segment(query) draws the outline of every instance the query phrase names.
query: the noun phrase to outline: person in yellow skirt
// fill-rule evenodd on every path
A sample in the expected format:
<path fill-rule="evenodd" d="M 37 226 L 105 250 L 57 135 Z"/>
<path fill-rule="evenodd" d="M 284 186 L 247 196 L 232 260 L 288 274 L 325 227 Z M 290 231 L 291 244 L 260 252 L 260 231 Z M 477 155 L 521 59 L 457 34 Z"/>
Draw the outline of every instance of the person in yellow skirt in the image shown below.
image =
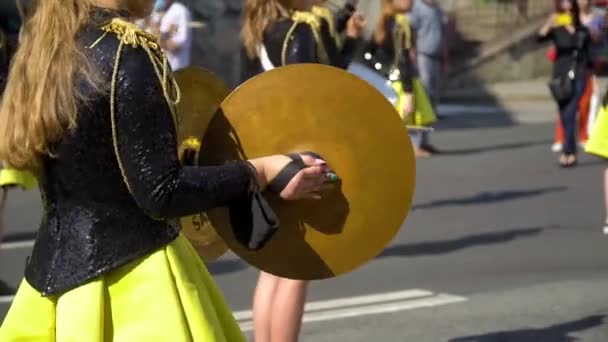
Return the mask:
<path fill-rule="evenodd" d="M 398 112 L 405 124 L 413 128 L 410 132 L 417 157 L 423 157 L 430 156 L 430 152 L 423 148 L 419 128 L 423 130 L 425 126 L 429 126 L 438 120 L 424 88 L 418 79 L 415 64 L 415 43 L 407 17 L 403 14 L 412 8 L 412 0 L 382 0 L 382 13 L 372 37 L 366 47 L 364 57 L 365 62 L 388 79 L 398 96 L 396 106 Z"/>
<path fill-rule="evenodd" d="M 230 342 L 246 340 L 219 290 L 202 261 L 176 224 L 178 218 L 217 207 L 240 211 L 254 206 L 259 194 L 292 159 L 281 154 L 247 161 L 236 161 L 213 167 L 188 167 L 180 165 L 176 146 L 175 105 L 179 99 L 179 93 L 156 38 L 140 30 L 131 20 L 149 15 L 154 0 L 54 0 L 33 2 L 23 29 L 22 39 L 15 55 L 0 111 L 0 159 L 20 171 L 28 170 L 37 177 L 44 204 L 43 217 L 24 278 L 0 329 L 0 341 L 87 341 L 171 341 Z M 285 200 L 312 198 L 333 175 L 323 161 L 303 155 L 304 166 L 279 194 Z"/>
<path fill-rule="evenodd" d="M 245 63 L 243 70 L 244 80 L 266 71 L 289 64 L 308 63 L 325 64 L 346 69 L 350 60 L 350 53 L 354 40 L 361 35 L 365 22 L 359 15 L 348 20 L 346 34 L 351 37 L 350 48 L 339 50 L 337 41 L 333 41 L 329 33 L 329 22 L 323 22 L 328 18 L 312 11 L 313 5 L 320 4 L 319 0 L 245 0 L 244 19 L 241 33 L 241 37 L 246 55 L 244 59 Z M 298 340 L 309 282 L 305 281 L 283 278 L 261 271 L 254 294 L 253 308 L 254 336 L 256 342 L 294 342 Z"/>
<path fill-rule="evenodd" d="M 588 141 L 585 147 L 585 152 L 592 155 L 605 159 L 608 159 L 608 92 L 605 93 L 602 103 L 602 106 L 599 111 Z M 604 178 L 603 182 L 604 188 L 605 216 L 606 214 L 603 230 L 604 235 L 608 235 L 608 168 L 604 170 Z"/>

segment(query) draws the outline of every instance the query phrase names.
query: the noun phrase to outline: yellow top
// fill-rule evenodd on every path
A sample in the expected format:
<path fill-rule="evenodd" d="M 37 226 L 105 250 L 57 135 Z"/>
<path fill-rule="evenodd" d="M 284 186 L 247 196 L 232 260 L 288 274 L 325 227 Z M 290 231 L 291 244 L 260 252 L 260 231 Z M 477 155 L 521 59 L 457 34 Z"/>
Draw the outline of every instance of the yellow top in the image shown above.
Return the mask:
<path fill-rule="evenodd" d="M 568 26 L 573 24 L 572 16 L 570 14 L 566 13 L 562 13 L 562 14 L 557 15 L 556 20 L 556 25 L 559 26 Z"/>

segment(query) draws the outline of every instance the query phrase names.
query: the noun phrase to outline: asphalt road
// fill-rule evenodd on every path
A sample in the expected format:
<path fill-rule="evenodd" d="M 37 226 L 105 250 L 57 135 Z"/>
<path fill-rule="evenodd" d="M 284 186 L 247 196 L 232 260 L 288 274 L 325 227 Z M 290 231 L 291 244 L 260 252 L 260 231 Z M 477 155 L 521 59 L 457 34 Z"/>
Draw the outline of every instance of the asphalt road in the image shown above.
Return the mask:
<path fill-rule="evenodd" d="M 552 126 L 542 123 L 515 125 L 506 117 L 471 116 L 466 118 L 448 118 L 433 136 L 434 143 L 446 153 L 418 163 L 418 181 L 414 207 L 398 237 L 379 257 L 352 273 L 338 278 L 312 284 L 301 341 L 447 341 L 451 342 L 538 341 L 558 342 L 573 341 L 608 342 L 608 237 L 601 232 L 604 215 L 602 196 L 602 173 L 608 163 L 588 156 L 582 157 L 580 167 L 564 171 L 556 166 L 556 155 L 550 153 Z M 257 273 L 233 256 L 229 255 L 209 266 L 244 329 L 249 330 L 251 296 Z M 9 240 L 26 241 L 38 223 L 40 206 L 37 194 L 14 192 L 11 196 L 5 221 Z M 0 278 L 12 285 L 18 284 L 29 248 L 27 243 L 13 242 L 4 245 L 0 259 Z M 5 304 L 0 310 L 1 318 L 7 308 Z"/>

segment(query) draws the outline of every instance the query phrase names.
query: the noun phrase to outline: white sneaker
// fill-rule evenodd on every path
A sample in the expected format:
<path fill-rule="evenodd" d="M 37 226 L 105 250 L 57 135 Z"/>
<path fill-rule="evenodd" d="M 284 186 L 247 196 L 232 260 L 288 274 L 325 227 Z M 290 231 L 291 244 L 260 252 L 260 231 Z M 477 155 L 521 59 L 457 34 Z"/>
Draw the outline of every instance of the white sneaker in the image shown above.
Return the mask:
<path fill-rule="evenodd" d="M 552 152 L 553 152 L 557 153 L 562 151 L 562 144 L 560 143 L 554 143 L 551 147 Z"/>

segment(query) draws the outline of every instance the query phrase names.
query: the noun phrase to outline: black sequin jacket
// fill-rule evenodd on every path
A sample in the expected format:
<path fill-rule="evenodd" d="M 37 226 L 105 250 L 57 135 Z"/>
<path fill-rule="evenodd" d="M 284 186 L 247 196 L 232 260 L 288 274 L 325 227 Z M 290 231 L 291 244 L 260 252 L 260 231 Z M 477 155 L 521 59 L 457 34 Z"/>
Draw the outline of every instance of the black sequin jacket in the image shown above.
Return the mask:
<path fill-rule="evenodd" d="M 44 206 L 43 218 L 34 248 L 25 271 L 26 280 L 45 296 L 63 293 L 118 267 L 142 257 L 168 244 L 178 236 L 179 228 L 174 219 L 231 203 L 249 196 L 253 173 L 244 160 L 216 167 L 182 167 L 177 157 L 176 134 L 173 118 L 150 60 L 144 49 L 124 45 L 119 65 L 115 96 L 116 140 L 114 145 L 110 111 L 110 86 L 102 92 L 96 91 L 86 81 L 77 82 L 77 89 L 88 96 L 88 101 L 80 106 L 77 127 L 52 147 L 57 157 L 44 159 L 40 182 Z M 119 40 L 115 34 L 110 33 L 99 39 L 105 33 L 99 28 L 119 13 L 96 9 L 89 24 L 82 30 L 79 38 L 83 50 L 103 80 L 102 85 L 110 84 Z M 127 186 L 119 167 L 115 146 L 124 170 Z"/>

